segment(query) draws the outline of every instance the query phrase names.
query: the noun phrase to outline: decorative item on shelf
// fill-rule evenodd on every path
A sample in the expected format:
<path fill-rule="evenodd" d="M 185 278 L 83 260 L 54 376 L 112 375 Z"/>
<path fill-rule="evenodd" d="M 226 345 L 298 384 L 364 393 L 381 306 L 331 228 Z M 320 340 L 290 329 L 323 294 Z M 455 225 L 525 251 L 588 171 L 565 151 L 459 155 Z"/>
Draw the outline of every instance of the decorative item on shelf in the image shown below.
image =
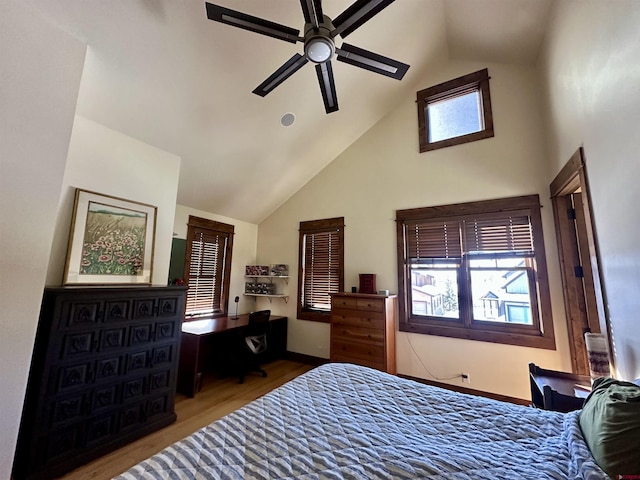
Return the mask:
<path fill-rule="evenodd" d="M 247 265 L 245 268 L 245 275 L 250 276 L 269 276 L 270 267 L 267 265 Z"/>
<path fill-rule="evenodd" d="M 389 296 L 390 293 L 389 290 L 378 290 L 378 294 L 381 295 L 385 296 Z"/>
<path fill-rule="evenodd" d="M 272 264 L 270 267 L 270 275 L 275 276 L 288 276 L 289 274 L 289 269 L 288 265 L 284 264 Z"/>
<path fill-rule="evenodd" d="M 606 338 L 604 334 L 588 332 L 584 334 L 590 371 L 590 375 L 592 383 L 598 377 L 610 377 L 610 368 L 608 347 Z"/>
<path fill-rule="evenodd" d="M 63 285 L 151 284 L 156 216 L 157 207 L 80 189 L 76 189 L 73 214 Z"/>
<path fill-rule="evenodd" d="M 377 292 L 376 287 L 376 274 L 359 274 L 359 293 L 375 294 Z"/>
<path fill-rule="evenodd" d="M 265 282 L 245 282 L 245 293 L 251 294 L 266 295 L 276 295 L 276 285 L 271 283 Z"/>

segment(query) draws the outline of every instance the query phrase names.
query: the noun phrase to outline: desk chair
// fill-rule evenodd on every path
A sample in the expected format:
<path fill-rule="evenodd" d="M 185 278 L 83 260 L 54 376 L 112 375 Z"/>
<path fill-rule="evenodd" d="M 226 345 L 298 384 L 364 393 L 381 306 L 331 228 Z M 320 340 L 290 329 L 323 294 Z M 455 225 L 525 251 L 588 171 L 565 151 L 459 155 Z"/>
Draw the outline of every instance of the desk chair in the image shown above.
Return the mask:
<path fill-rule="evenodd" d="M 263 310 L 250 313 L 247 327 L 243 334 L 241 349 L 244 353 L 240 374 L 239 383 L 243 383 L 245 374 L 249 372 L 255 372 L 260 373 L 263 377 L 267 376 L 267 372 L 260 368 L 259 355 L 265 352 L 268 347 L 267 340 L 269 328 L 270 310 Z"/>

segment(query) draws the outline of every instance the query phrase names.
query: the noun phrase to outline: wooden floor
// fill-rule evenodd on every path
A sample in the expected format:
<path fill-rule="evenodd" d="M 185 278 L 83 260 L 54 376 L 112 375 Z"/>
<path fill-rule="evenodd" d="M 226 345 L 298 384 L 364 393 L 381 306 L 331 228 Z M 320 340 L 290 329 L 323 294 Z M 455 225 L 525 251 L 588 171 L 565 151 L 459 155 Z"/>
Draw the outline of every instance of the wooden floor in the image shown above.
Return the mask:
<path fill-rule="evenodd" d="M 251 374 L 246 377 L 244 384 L 238 384 L 237 378 L 220 379 L 204 376 L 202 390 L 193 398 L 188 398 L 181 394 L 177 395 L 175 409 L 178 418 L 175 423 L 77 469 L 64 476 L 62 480 L 85 480 L 89 479 L 106 480 L 123 472 L 167 446 L 181 439 L 217 419 L 233 411 L 312 368 L 311 366 L 287 360 L 278 360 L 262 366 L 269 373 L 266 378 Z"/>

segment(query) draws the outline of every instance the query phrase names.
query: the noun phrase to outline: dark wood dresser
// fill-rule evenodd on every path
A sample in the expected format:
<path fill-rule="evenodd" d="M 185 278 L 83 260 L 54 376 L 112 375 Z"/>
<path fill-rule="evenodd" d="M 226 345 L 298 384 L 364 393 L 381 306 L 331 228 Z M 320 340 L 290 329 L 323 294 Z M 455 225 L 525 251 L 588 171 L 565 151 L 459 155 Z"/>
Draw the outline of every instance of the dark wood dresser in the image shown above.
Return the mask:
<path fill-rule="evenodd" d="M 174 406 L 181 327 L 184 311 L 186 287 L 133 287 L 65 287 L 45 289 L 30 371 L 13 472 L 15 480 L 55 477 L 175 421 Z"/>
<path fill-rule="evenodd" d="M 396 356 L 395 337 L 397 302 L 397 295 L 388 296 L 372 294 L 342 293 L 332 294 L 330 359 L 334 362 L 349 362 L 375 368 L 396 375 Z"/>

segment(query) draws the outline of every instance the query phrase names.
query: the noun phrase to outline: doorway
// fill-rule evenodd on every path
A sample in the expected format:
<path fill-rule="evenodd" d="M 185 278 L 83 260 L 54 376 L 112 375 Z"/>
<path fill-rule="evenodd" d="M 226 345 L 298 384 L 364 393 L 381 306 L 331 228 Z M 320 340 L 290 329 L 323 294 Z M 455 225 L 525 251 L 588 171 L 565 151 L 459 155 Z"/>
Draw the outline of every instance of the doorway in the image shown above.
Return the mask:
<path fill-rule="evenodd" d="M 573 373 L 589 375 L 589 366 L 584 337 L 584 332 L 603 333 L 609 338 L 608 320 L 605 311 L 604 290 L 601 282 L 596 233 L 592 218 L 590 196 L 583 150 L 581 146 L 552 182 L 550 188 L 556 231 L 569 339 L 570 351 Z"/>

